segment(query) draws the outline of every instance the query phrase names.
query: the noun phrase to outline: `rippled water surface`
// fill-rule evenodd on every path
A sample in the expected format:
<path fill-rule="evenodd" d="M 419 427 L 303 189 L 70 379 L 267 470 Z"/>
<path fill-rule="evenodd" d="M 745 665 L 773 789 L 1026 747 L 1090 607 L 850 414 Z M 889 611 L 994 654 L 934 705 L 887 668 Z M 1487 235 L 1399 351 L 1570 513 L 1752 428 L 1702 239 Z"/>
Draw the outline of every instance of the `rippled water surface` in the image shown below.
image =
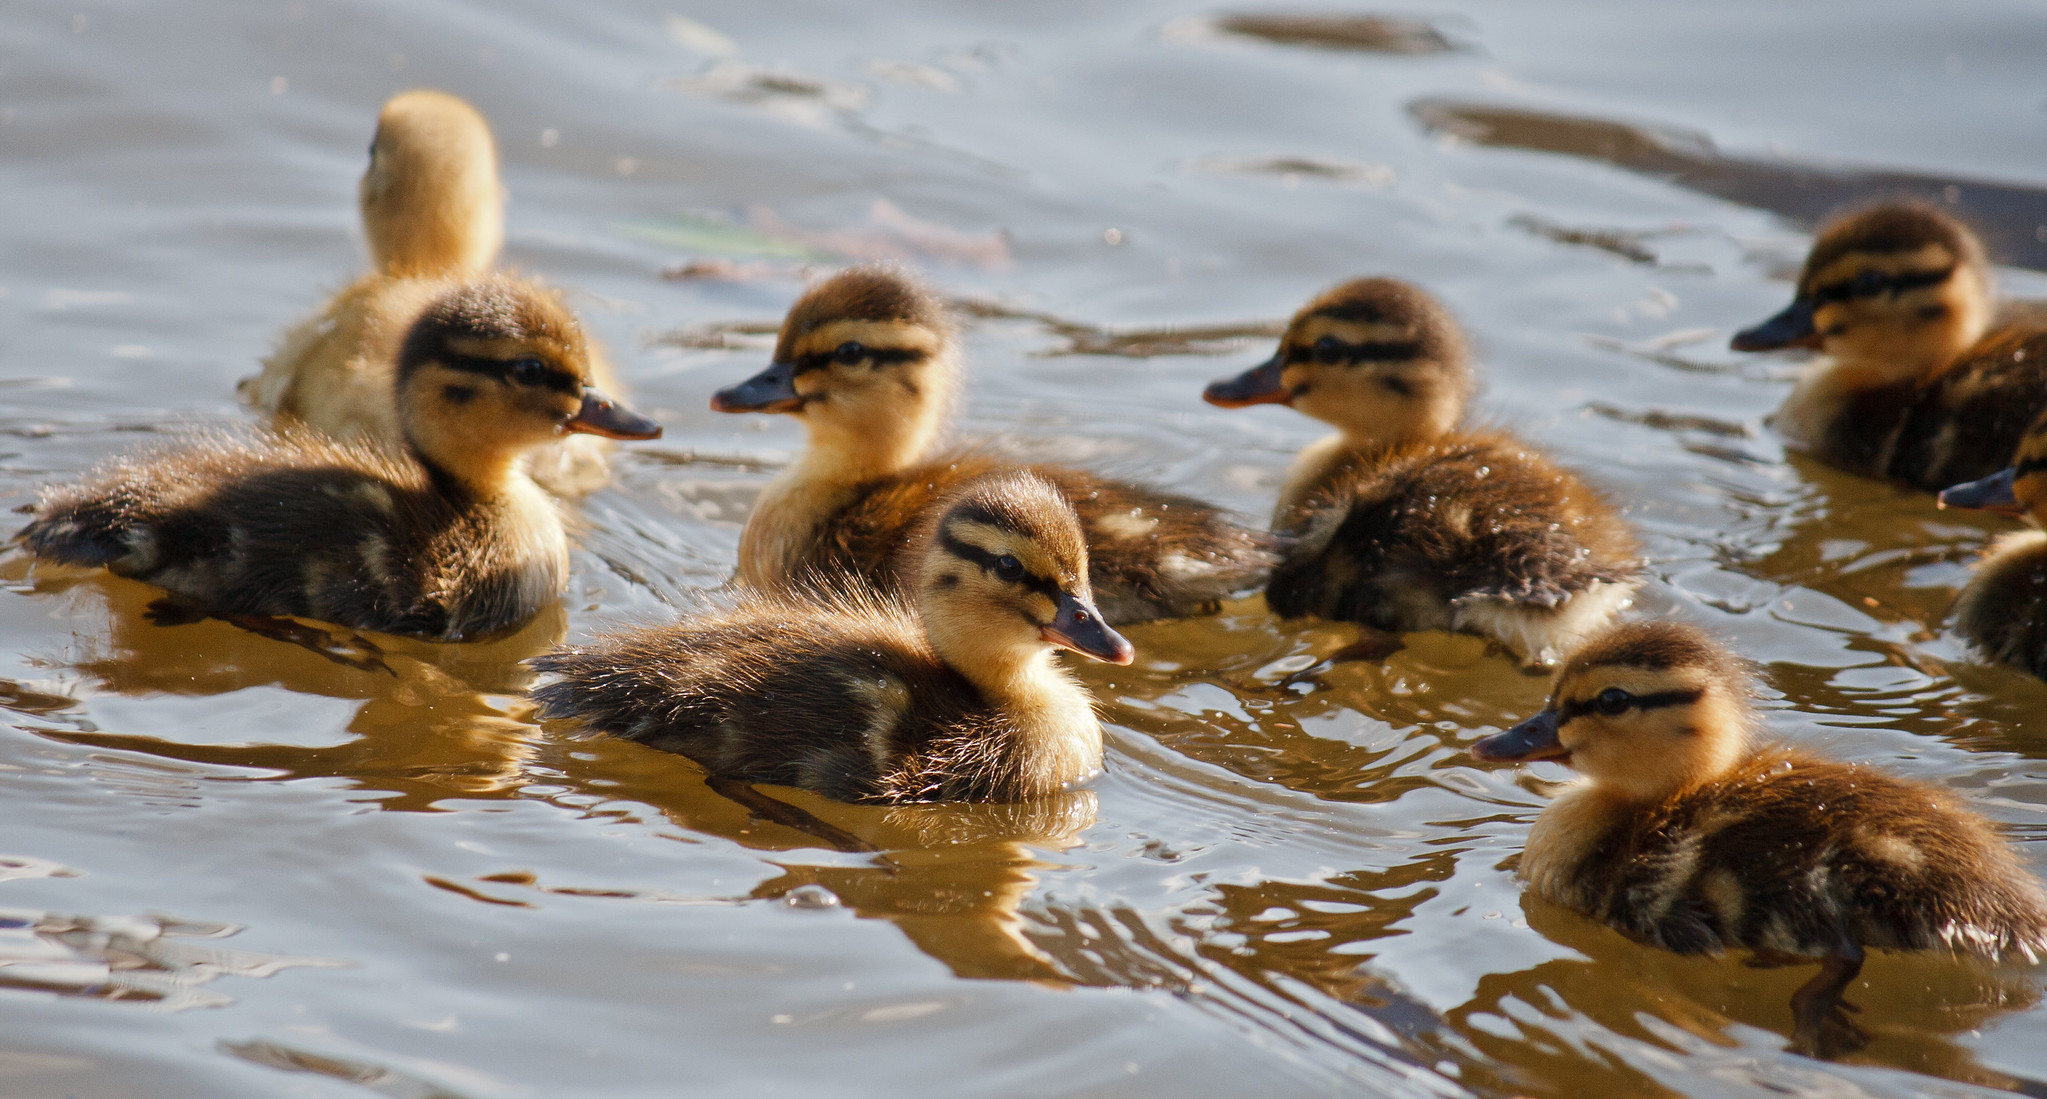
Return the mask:
<path fill-rule="evenodd" d="M 1725 336 L 1781 307 L 1813 217 L 1854 194 L 1906 189 L 1956 202 L 1981 220 L 2007 262 L 2043 267 L 2041 9 L 2020 2 L 1443 3 L 1369 23 L 1157 1 L 1023 3 L 84 2 L 15 0 L 0 25 L 0 507 L 159 433 L 240 418 L 231 390 L 280 330 L 362 266 L 352 188 L 380 100 L 417 84 L 457 91 L 490 115 L 504 151 L 511 264 L 566 286 L 668 438 L 628 450 L 620 483 L 592 499 L 565 608 L 490 646 L 440 647 L 379 637 L 373 666 L 223 625 L 151 625 L 144 585 L 0 561 L 0 1092 L 8 1096 L 1277 1095 L 1884 1094 L 2047 1088 L 2043 978 L 1925 959 L 1878 957 L 1850 993 L 1876 1042 L 1841 1064 L 1786 1054 L 1787 995 L 1805 974 L 1660 954 L 1524 896 L 1506 868 L 1559 770 L 1477 766 L 1465 746 L 1539 706 L 1545 686 L 1473 639 L 1421 634 L 1383 665 L 1318 663 L 1351 640 L 1345 627 L 1274 622 L 1254 599 L 1211 619 L 1136 627 L 1137 665 L 1082 668 L 1110 719 L 1108 774 L 1061 801 L 1018 807 L 851 808 L 788 794 L 816 823 L 722 797 L 688 761 L 627 744 L 562 739 L 523 720 L 520 658 L 618 620 L 670 614 L 724 581 L 750 497 L 801 442 L 790 422 L 707 412 L 708 392 L 754 371 L 807 266 L 895 257 L 976 303 L 963 431 L 1266 512 L 1285 462 L 1317 429 L 1278 408 L 1229 413 L 1198 402 L 1202 383 L 1265 355 L 1271 323 L 1338 278 L 1385 271 L 1421 281 L 1455 307 L 1484 353 L 1483 416 L 1540 440 L 1627 506 L 1654 560 L 1642 609 L 1706 621 L 1765 664 L 1782 735 L 1961 789 L 2047 869 L 2047 684 L 1969 662 L 1942 622 L 1968 558 L 2001 525 L 1787 457 L 1764 425 L 1797 364 L 1725 352 Z M 2011 266 L 2006 292 L 2042 294 L 2047 278 Z"/>

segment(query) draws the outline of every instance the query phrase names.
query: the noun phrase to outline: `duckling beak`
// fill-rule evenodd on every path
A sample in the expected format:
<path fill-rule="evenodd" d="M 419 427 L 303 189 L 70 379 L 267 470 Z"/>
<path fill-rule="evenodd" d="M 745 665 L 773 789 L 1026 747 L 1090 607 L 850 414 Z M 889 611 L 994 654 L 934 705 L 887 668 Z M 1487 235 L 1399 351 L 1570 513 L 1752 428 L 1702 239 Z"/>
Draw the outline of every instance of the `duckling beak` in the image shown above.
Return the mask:
<path fill-rule="evenodd" d="M 661 425 L 627 409 L 596 389 L 585 386 L 582 392 L 582 402 L 578 412 L 561 426 L 564 433 L 587 433 L 615 439 L 642 440 L 659 438 L 663 432 Z"/>
<path fill-rule="evenodd" d="M 1475 742 L 1469 750 L 1479 759 L 1494 761 L 1528 761 L 1553 759 L 1568 763 L 1571 754 L 1559 742 L 1559 719 L 1557 711 L 1547 709 L 1505 731 Z"/>
<path fill-rule="evenodd" d="M 1069 649 L 1111 664 L 1128 665 L 1134 660 L 1134 648 L 1129 641 L 1109 627 L 1091 603 L 1062 591 L 1058 597 L 1055 618 L 1052 623 L 1041 627 L 1041 637 L 1048 643 Z"/>
<path fill-rule="evenodd" d="M 1940 508 L 1956 508 L 1982 510 L 2009 515 L 2025 515 L 2026 509 L 2015 496 L 2016 467 L 1974 481 L 1949 487 L 1940 493 L 1937 501 Z"/>
<path fill-rule="evenodd" d="M 1284 361 L 1282 354 L 1276 353 L 1271 359 L 1235 377 L 1212 382 L 1204 391 L 1203 399 L 1209 403 L 1226 408 L 1235 408 L 1268 403 L 1290 404 L 1292 395 L 1283 385 L 1281 378 Z"/>
<path fill-rule="evenodd" d="M 718 390 L 711 399 L 711 409 L 731 413 L 757 412 L 774 413 L 792 412 L 800 409 L 805 402 L 794 388 L 796 365 L 792 362 L 772 362 L 767 369 L 746 381 Z"/>
<path fill-rule="evenodd" d="M 1813 305 L 1809 298 L 1799 297 L 1778 314 L 1761 323 L 1736 333 L 1730 344 L 1731 349 L 1739 351 L 1762 351 L 1793 347 L 1818 348 L 1822 342 L 1815 326 Z"/>

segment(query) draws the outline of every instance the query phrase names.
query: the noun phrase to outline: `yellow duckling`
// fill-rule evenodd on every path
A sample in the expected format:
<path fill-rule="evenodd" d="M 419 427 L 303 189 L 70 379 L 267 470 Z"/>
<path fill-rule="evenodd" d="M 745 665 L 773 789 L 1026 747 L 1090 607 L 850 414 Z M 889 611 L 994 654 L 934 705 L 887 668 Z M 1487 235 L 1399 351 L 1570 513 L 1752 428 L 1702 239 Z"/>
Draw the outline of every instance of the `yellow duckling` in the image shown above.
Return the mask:
<path fill-rule="evenodd" d="M 941 302 L 928 290 L 892 269 L 859 266 L 812 287 L 791 309 L 781 329 L 773 361 L 764 373 L 716 393 L 711 406 L 718 411 L 783 413 L 797 417 L 807 429 L 810 445 L 800 461 L 766 487 L 741 535 L 738 575 L 744 583 L 768 591 L 813 577 L 857 576 L 886 592 L 911 590 L 921 564 L 911 534 L 938 503 L 964 483 L 1003 470 L 1027 469 L 1063 491 L 1079 515 L 1089 548 L 1092 586 L 1110 623 L 1194 614 L 1256 581 L 1273 561 L 1265 535 L 1231 523 L 1218 509 L 1193 499 L 1058 466 L 1025 466 L 979 453 L 930 454 L 950 407 L 959 369 L 957 343 Z"/>
<path fill-rule="evenodd" d="M 396 446 L 402 439 L 392 392 L 399 348 L 413 321 L 428 304 L 464 282 L 487 275 L 495 263 L 504 235 L 503 196 L 494 141 L 484 117 L 464 100 L 438 91 L 416 90 L 397 95 L 384 104 L 358 193 L 373 269 L 337 294 L 324 308 L 286 333 L 260 373 L 238 386 L 244 398 L 284 427 L 302 423 L 344 440 L 373 440 Z M 558 495 L 577 495 L 600 487 L 608 478 L 608 443 L 596 436 L 571 436 L 538 449 L 527 461 L 534 479 Z M 599 349 L 584 341 L 590 383 L 616 393 L 615 380 Z"/>
<path fill-rule="evenodd" d="M 1989 658 L 2047 679 L 2047 532 L 2036 529 L 2006 534 L 1995 540 L 1976 566 L 1976 574 L 1958 598 L 1955 609 L 1958 630 Z M 1981 509 L 2016 515 L 2029 515 L 2036 527 L 2047 527 L 2047 414 L 2043 414 L 2031 427 L 2019 447 L 2012 467 L 1986 478 L 1946 489 L 1939 495 L 1939 506 Z"/>
<path fill-rule="evenodd" d="M 523 472 L 522 457 L 572 431 L 626 438 L 657 438 L 661 429 L 590 388 L 584 341 L 578 324 L 556 299 L 515 280 L 489 280 L 458 288 L 429 304 L 413 325 L 397 357 L 394 404 L 403 450 L 340 442 L 312 431 L 287 432 L 246 443 L 219 441 L 112 462 L 82 484 L 45 491 L 20 539 L 37 556 L 149 582 L 209 611 L 222 614 L 311 617 L 347 626 L 450 641 L 478 639 L 511 630 L 557 598 L 566 584 L 567 545 L 557 504 Z"/>
<path fill-rule="evenodd" d="M 1461 427 L 1474 381 L 1463 336 L 1447 311 L 1428 294 L 1396 279 L 1364 278 L 1338 285 L 1295 314 L 1273 358 L 1241 375 L 1210 384 L 1203 398 L 1225 408 L 1278 402 L 1336 427 L 1337 433 L 1302 450 L 1284 480 L 1273 524 L 1288 546 L 1266 592 L 1270 607 L 1282 616 L 1315 616 L 1359 623 L 1382 632 L 1448 628 L 1492 638 L 1532 664 L 1549 664 L 1627 605 L 1640 579 L 1636 544 L 1624 521 L 1589 487 L 1510 435 Z"/>
<path fill-rule="evenodd" d="M 1798 1047 L 1823 1056 L 1855 1049 L 1864 1037 L 1843 1015 L 1842 992 L 1860 971 L 1865 950 L 1965 949 L 1992 959 L 2011 951 L 2033 960 L 2047 945 L 2047 896 L 1990 824 L 1935 786 L 1894 777 L 1869 767 L 1832 761 L 1756 738 L 1747 666 L 1700 630 L 1673 622 L 1644 622 L 1613 627 L 1573 653 L 1555 681 L 1548 707 L 1525 722 L 1473 744 L 1473 755 L 1490 761 L 1559 760 L 1583 775 L 1541 813 L 1529 835 L 1519 872 L 1542 897 L 1605 921 L 1628 936 L 1682 954 L 1749 948 L 1761 964 L 1821 963 L 1821 971 L 1793 995 Z"/>
<path fill-rule="evenodd" d="M 1734 350 L 1759 351 L 1790 347 L 1818 348 L 1825 356 L 1808 369 L 1778 414 L 1775 424 L 1790 444 L 1851 473 L 1896 478 L 1928 490 L 1985 476 L 2004 466 L 2028 424 L 2047 406 L 2047 314 L 2015 303 L 1997 317 L 1991 273 L 1981 243 L 1971 230 L 1944 212 L 1918 203 L 1886 203 L 1841 216 L 1821 228 L 1799 277 L 1794 301 L 1783 312 L 1733 337 Z"/>
<path fill-rule="evenodd" d="M 532 691 L 542 715 L 689 755 L 718 776 L 804 787 L 848 802 L 1029 801 L 1091 778 L 1101 768 L 1102 736 L 1089 694 L 1052 660 L 1060 647 L 1120 665 L 1132 661 L 1132 646 L 1103 622 L 1092 601 L 1087 547 L 1074 510 L 1055 486 L 1030 474 L 1010 472 L 974 480 L 951 497 L 916 536 L 915 614 L 892 597 L 841 593 L 821 598 L 754 593 L 729 611 L 610 636 L 534 660 L 538 669 L 561 677 Z"/>

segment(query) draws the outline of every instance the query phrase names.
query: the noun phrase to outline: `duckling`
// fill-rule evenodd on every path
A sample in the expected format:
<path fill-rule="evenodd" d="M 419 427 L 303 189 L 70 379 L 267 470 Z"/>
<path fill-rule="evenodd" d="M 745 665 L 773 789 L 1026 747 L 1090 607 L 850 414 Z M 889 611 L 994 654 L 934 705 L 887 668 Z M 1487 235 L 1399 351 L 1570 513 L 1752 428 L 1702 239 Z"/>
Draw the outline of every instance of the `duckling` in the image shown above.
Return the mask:
<path fill-rule="evenodd" d="M 450 641 L 478 639 L 510 631 L 558 597 L 566 582 L 567 546 L 558 506 L 525 475 L 520 458 L 571 431 L 626 438 L 657 438 L 661 429 L 589 387 L 585 344 L 578 324 L 556 299 L 515 280 L 485 280 L 446 293 L 423 311 L 398 352 L 394 401 L 404 449 L 342 442 L 302 428 L 243 443 L 224 439 L 113 462 L 81 484 L 46 490 L 19 539 L 39 558 L 108 570 L 162 587 L 184 603 L 222 615 L 311 617 L 357 628 Z"/>
<path fill-rule="evenodd" d="M 1489 637 L 1532 664 L 1547 665 L 1627 604 L 1640 581 L 1636 542 L 1627 526 L 1595 492 L 1507 433 L 1462 427 L 1474 380 L 1464 338 L 1446 309 L 1419 288 L 1391 278 L 1360 278 L 1327 290 L 1294 315 L 1272 359 L 1236 377 L 1211 383 L 1203 398 L 1225 409 L 1277 402 L 1332 425 L 1338 432 L 1303 449 L 1284 479 L 1272 526 L 1288 547 L 1267 588 L 1268 604 L 1283 617 L 1315 616 L 1359 623 L 1371 631 L 1456 630 Z M 1363 649 L 1388 652 L 1398 641 L 1367 636 Z"/>
<path fill-rule="evenodd" d="M 916 533 L 915 613 L 896 597 L 853 589 L 820 594 L 752 592 L 730 610 L 614 635 L 535 659 L 536 668 L 561 677 L 532 691 L 543 719 L 564 721 L 691 756 L 718 777 L 800 786 L 840 800 L 897 803 L 941 800 L 1020 801 L 1047 796 L 1090 778 L 1101 768 L 1102 734 L 1088 693 L 1051 659 L 1063 647 L 1118 665 L 1132 661 L 1132 646 L 1105 623 L 1091 596 L 1088 550 L 1079 519 L 1059 488 L 1027 472 L 1008 471 L 976 479 L 954 490 Z"/>
<path fill-rule="evenodd" d="M 2047 679 L 2047 532 L 2038 529 L 2007 533 L 1994 541 L 1975 567 L 1976 573 L 1956 601 L 1955 612 L 1959 632 L 1989 658 Z M 1959 507 L 2030 516 L 2036 527 L 2047 527 L 2047 413 L 2034 421 L 2018 448 L 2013 466 L 1989 477 L 1948 488 L 1938 497 L 1939 507 Z"/>
<path fill-rule="evenodd" d="M 960 353 L 944 307 L 932 292 L 894 269 L 854 267 L 814 286 L 792 307 L 781 329 L 769 369 L 712 397 L 715 411 L 783 413 L 801 420 L 810 442 L 801 460 L 766 487 L 741 535 L 738 576 L 746 584 L 767 591 L 819 577 L 859 577 L 886 592 L 912 590 L 920 565 L 912 533 L 928 512 L 963 483 L 1000 471 L 1025 469 L 1058 487 L 1074 505 L 1088 541 L 1092 587 L 1109 622 L 1117 624 L 1196 613 L 1257 582 L 1274 559 L 1266 536 L 1233 523 L 1210 504 L 1069 468 L 1015 463 L 969 450 L 931 457 L 957 385 Z"/>
<path fill-rule="evenodd" d="M 1615 626 L 1587 641 L 1557 674 L 1548 706 L 1534 717 L 1472 745 L 1473 755 L 1489 761 L 1559 760 L 1583 775 L 1539 815 L 1518 870 L 1547 899 L 1601 919 L 1632 938 L 1683 954 L 1748 948 L 1762 965 L 1819 962 L 1822 968 L 1792 998 L 1798 1047 L 1823 1056 L 1854 1049 L 1864 1037 L 1844 1016 L 1841 993 L 1860 971 L 1865 950 L 1969 950 L 1992 959 L 2013 951 L 2032 961 L 2047 945 L 2047 896 L 1990 824 L 1939 788 L 1758 739 L 1747 666 L 1705 633 L 1688 625 L 1659 620 Z"/>
<path fill-rule="evenodd" d="M 1901 480 L 1927 490 L 1985 476 L 2004 466 L 2028 424 L 2047 406 L 2047 311 L 2012 302 L 1999 314 L 1993 303 L 1993 282 L 1982 244 L 1973 232 L 1948 214 L 1920 203 L 1885 203 L 1840 216 L 1821 228 L 1798 279 L 1795 299 L 1785 311 L 1733 337 L 1734 350 L 1759 351 L 1790 347 L 1817 348 L 1825 356 L 1808 368 L 1778 414 L 1775 424 L 1790 444 L 1850 472 Z"/>
<path fill-rule="evenodd" d="M 344 440 L 367 439 L 398 446 L 403 438 L 392 395 L 399 349 L 412 323 L 430 303 L 464 282 L 490 273 L 504 237 L 503 191 L 498 178 L 496 149 L 486 120 L 467 101 L 438 91 L 414 90 L 393 97 L 383 107 L 359 191 L 361 215 L 373 269 L 334 296 L 325 307 L 287 332 L 259 374 L 237 386 L 244 398 L 282 427 L 302 423 Z M 596 436 L 575 434 L 537 449 L 527 460 L 534 479 L 559 495 L 581 495 L 607 481 L 609 443 Z M 590 383 L 610 393 L 618 390 L 602 350 L 584 340 Z"/>

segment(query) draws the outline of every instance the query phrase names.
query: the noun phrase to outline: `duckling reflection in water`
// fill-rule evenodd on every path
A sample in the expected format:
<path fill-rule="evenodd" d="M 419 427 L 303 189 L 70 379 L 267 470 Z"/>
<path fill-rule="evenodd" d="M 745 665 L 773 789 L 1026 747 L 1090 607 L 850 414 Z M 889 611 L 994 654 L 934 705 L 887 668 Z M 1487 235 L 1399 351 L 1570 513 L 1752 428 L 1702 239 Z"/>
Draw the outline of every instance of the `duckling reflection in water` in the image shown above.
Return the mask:
<path fill-rule="evenodd" d="M 1990 268 L 1978 237 L 1956 219 L 1928 205 L 1888 202 L 1838 217 L 1821 228 L 1798 279 L 1795 300 L 1783 312 L 1733 337 L 1734 350 L 1759 351 L 1793 347 L 1817 348 L 1825 357 L 1810 366 L 1778 414 L 1775 424 L 1790 444 L 1838 467 L 1867 476 L 1896 478 L 1927 490 L 1986 476 L 2004 465 L 2032 419 L 2047 407 L 2047 308 L 2015 304 L 1996 309 Z"/>
<path fill-rule="evenodd" d="M 1948 488 L 1939 495 L 1939 506 L 1980 509 L 2030 517 L 2036 529 L 2005 534 L 1993 542 L 1975 568 L 1976 573 L 1955 604 L 1956 626 L 1963 636 L 1987 657 L 2047 679 L 2047 531 L 2038 528 L 2047 527 L 2047 413 L 2035 421 L 2018 448 L 2011 467 L 1980 480 Z"/>
<path fill-rule="evenodd" d="M 741 536 L 738 575 L 744 583 L 767 592 L 818 576 L 854 575 L 888 594 L 915 589 L 921 560 L 913 532 L 961 485 L 993 472 L 1024 469 L 1056 487 L 1074 506 L 1087 540 L 1092 587 L 1109 622 L 1116 624 L 1198 613 L 1259 580 L 1274 561 L 1264 534 L 1242 528 L 1200 501 L 1057 466 L 1027 466 L 972 452 L 928 457 L 946 417 L 959 374 L 957 341 L 939 298 L 904 275 L 881 267 L 852 268 L 813 287 L 792 307 L 781 329 L 772 365 L 757 377 L 717 392 L 711 404 L 716 411 L 785 413 L 802 420 L 811 443 L 801 461 L 765 488 Z"/>
<path fill-rule="evenodd" d="M 1758 964 L 1820 963 L 1821 971 L 1793 995 L 1794 1041 L 1802 1051 L 1826 1057 L 1859 1048 L 1867 1037 L 1846 1018 L 1842 993 L 1861 970 L 1866 949 L 1917 951 L 1945 947 L 1994 960 L 2013 952 L 2034 961 L 2047 946 L 2047 896 L 1991 826 L 1941 789 L 1757 740 L 1746 666 L 1701 631 L 1669 621 L 1619 625 L 1589 640 L 1558 673 L 1548 708 L 1511 729 L 1474 743 L 1473 754 L 1488 761 L 1559 760 L 1584 776 L 1543 811 L 1530 833 L 1519 871 L 1541 897 L 1600 919 L 1639 941 L 1680 953 L 1716 953 L 1731 946 L 1751 949 Z"/>
<path fill-rule="evenodd" d="M 1586 485 L 1510 435 L 1461 428 L 1473 381 L 1464 338 L 1445 308 L 1414 286 L 1386 278 L 1364 278 L 1330 289 L 1296 313 L 1272 359 L 1239 376 L 1210 384 L 1203 398 L 1226 409 L 1277 402 L 1337 427 L 1337 433 L 1302 450 L 1287 475 L 1272 524 L 1290 543 L 1266 593 L 1272 610 L 1287 617 L 1314 616 L 1356 622 L 1381 631 L 1452 629 L 1492 638 L 1532 664 L 1549 664 L 1627 605 L 1640 580 L 1637 547 L 1624 521 Z M 1398 646 L 1393 638 L 1380 638 L 1379 655 Z"/>
<path fill-rule="evenodd" d="M 536 667 L 559 678 L 532 691 L 543 718 L 566 721 L 693 757 L 715 775 L 802 787 L 848 801 L 1031 800 L 1088 780 L 1101 766 L 1102 735 L 1090 695 L 1052 659 L 1059 647 L 1121 665 L 1133 660 L 1131 645 L 1101 620 L 1088 583 L 1088 549 L 1073 509 L 1053 485 L 1027 473 L 1005 473 L 970 482 L 918 534 L 917 615 L 894 600 L 855 590 L 804 598 L 753 593 L 725 612 L 615 635 L 533 660 Z"/>
<path fill-rule="evenodd" d="M 82 484 L 46 490 L 19 539 L 39 559 L 91 567 L 154 584 L 210 613 L 316 618 L 346 626 L 451 641 L 480 639 L 510 631 L 558 598 L 567 580 L 567 543 L 557 504 L 530 481 L 519 461 L 529 452 L 574 431 L 624 438 L 657 438 L 661 429 L 590 388 L 581 328 L 553 297 L 516 281 L 491 280 L 460 288 L 437 299 L 411 328 L 400 355 L 394 402 L 405 445 L 402 451 L 338 442 L 306 429 L 248 441 L 217 440 L 112 462 Z"/>
<path fill-rule="evenodd" d="M 401 444 L 404 433 L 393 403 L 400 346 L 409 327 L 430 302 L 463 283 L 489 275 L 504 238 L 503 189 L 499 181 L 497 153 L 487 122 L 469 103 L 445 93 L 418 89 L 393 97 L 383 107 L 359 191 L 361 217 L 373 269 L 334 296 L 320 311 L 287 331 L 259 374 L 240 383 L 242 396 L 282 428 L 304 423 L 339 439 Z M 546 442 L 523 459 L 535 481 L 556 494 L 575 495 L 594 490 L 608 480 L 608 442 L 599 436 L 577 435 Z M 587 383 L 614 394 L 619 390 L 600 349 L 585 339 L 583 350 Z"/>

